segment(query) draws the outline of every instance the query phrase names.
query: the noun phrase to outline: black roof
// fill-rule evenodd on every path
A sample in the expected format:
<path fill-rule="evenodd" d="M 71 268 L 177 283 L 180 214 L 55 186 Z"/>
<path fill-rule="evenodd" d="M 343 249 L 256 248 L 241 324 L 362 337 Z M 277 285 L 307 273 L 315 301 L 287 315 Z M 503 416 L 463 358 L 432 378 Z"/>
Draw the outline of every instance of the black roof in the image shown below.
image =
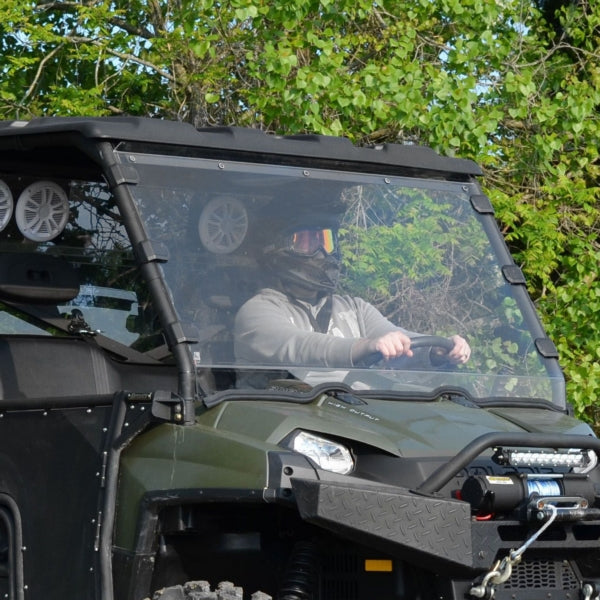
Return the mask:
<path fill-rule="evenodd" d="M 357 147 L 346 138 L 316 135 L 275 136 L 257 129 L 234 127 L 217 127 L 197 129 L 187 123 L 139 117 L 47 117 L 24 121 L 0 121 L 0 151 L 29 150 L 44 147 L 55 147 L 99 140 L 130 144 L 132 148 L 141 145 L 163 146 L 173 151 L 178 147 L 194 151 L 209 151 L 214 155 L 235 153 L 241 156 L 281 157 L 318 160 L 330 163 L 337 162 L 352 163 L 364 168 L 384 167 L 388 170 L 396 168 L 439 173 L 447 175 L 470 176 L 482 175 L 480 167 L 474 161 L 442 156 L 425 146 L 388 144 L 371 147 Z"/>

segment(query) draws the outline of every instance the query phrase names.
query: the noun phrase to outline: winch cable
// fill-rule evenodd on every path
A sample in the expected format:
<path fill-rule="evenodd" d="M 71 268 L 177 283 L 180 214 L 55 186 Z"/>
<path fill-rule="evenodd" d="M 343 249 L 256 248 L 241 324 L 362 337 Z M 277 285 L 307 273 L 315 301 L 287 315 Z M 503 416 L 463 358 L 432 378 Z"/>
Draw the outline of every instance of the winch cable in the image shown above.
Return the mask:
<path fill-rule="evenodd" d="M 548 507 L 551 513 L 544 525 L 541 527 L 516 550 L 511 550 L 507 556 L 501 560 L 496 561 L 489 571 L 483 578 L 479 585 L 475 585 L 469 590 L 469 595 L 478 598 L 492 599 L 495 593 L 496 587 L 506 582 L 511 576 L 513 567 L 519 563 L 524 553 L 551 525 L 555 520 L 558 514 L 558 508 L 550 503 Z"/>

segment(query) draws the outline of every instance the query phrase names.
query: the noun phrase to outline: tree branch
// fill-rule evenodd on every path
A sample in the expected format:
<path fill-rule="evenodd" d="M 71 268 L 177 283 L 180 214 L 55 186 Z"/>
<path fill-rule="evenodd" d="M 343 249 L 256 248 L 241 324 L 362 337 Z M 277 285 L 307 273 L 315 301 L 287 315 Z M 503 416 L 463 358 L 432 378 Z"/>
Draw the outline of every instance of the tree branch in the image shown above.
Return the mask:
<path fill-rule="evenodd" d="M 68 36 L 66 40 L 75 43 L 85 43 L 94 45 L 103 48 L 105 52 L 123 60 L 133 62 L 151 69 L 172 83 L 175 80 L 172 74 L 162 69 L 153 63 L 145 60 L 130 53 L 121 52 L 102 45 L 97 39 L 79 36 Z"/>
<path fill-rule="evenodd" d="M 40 62 L 36 71 L 36 73 L 32 82 L 26 91 L 21 101 L 23 104 L 27 99 L 33 92 L 37 86 L 42 74 L 45 65 L 52 57 L 58 53 L 60 49 L 64 46 L 64 43 L 61 43 L 48 53 Z"/>
<path fill-rule="evenodd" d="M 64 13 L 71 11 L 77 11 L 83 6 L 92 6 L 95 0 L 90 0 L 86 2 L 65 1 L 55 2 L 51 2 L 43 4 L 38 4 L 37 8 L 43 11 L 56 11 Z M 107 22 L 127 32 L 127 33 L 141 37 L 145 39 L 149 39 L 155 36 L 152 31 L 144 27 L 138 27 L 131 24 L 121 17 L 114 16 L 109 18 Z"/>

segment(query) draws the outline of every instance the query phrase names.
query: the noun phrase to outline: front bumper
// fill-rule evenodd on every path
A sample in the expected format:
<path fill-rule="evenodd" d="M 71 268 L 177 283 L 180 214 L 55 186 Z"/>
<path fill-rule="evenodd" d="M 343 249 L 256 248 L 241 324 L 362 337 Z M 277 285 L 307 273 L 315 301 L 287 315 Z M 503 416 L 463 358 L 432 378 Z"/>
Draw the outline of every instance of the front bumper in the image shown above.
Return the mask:
<path fill-rule="evenodd" d="M 403 559 L 415 565 L 426 565 L 431 571 L 448 573 L 455 577 L 469 577 L 488 569 L 493 563 L 524 543 L 536 529 L 535 525 L 507 519 L 500 520 L 478 521 L 472 517 L 469 504 L 461 501 L 421 495 L 406 489 L 390 486 L 368 486 L 336 481 L 323 481 L 292 478 L 291 483 L 300 515 L 304 520 L 335 533 L 339 536 Z M 542 555 L 557 560 L 580 560 L 590 564 L 590 576 L 599 576 L 600 521 L 580 521 L 576 522 L 556 522 L 545 535 L 536 541 L 528 552 L 529 556 Z"/>
<path fill-rule="evenodd" d="M 411 562 L 423 558 L 429 562 L 433 560 L 447 567 L 469 568 L 473 566 L 472 520 L 470 506 L 465 502 L 422 496 L 401 488 L 389 486 L 354 486 L 346 483 L 298 479 L 291 479 L 292 487 L 300 515 L 305 520 L 362 544 L 400 557 L 409 558 Z"/>

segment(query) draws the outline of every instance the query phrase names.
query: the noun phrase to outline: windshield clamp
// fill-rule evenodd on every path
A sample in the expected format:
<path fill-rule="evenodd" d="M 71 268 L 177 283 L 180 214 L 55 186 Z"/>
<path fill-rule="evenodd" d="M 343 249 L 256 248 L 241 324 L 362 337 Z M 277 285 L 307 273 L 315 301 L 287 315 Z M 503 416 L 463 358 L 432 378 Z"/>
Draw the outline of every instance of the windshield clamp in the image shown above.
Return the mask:
<path fill-rule="evenodd" d="M 549 338 L 537 338 L 535 341 L 536 348 L 540 354 L 546 358 L 558 358 L 559 356 L 558 351 L 553 341 Z"/>
<path fill-rule="evenodd" d="M 502 272 L 504 277 L 506 281 L 512 285 L 526 285 L 526 280 L 522 271 L 518 265 L 512 264 L 502 266 Z"/>
<path fill-rule="evenodd" d="M 153 262 L 166 263 L 169 259 L 169 254 L 168 250 L 163 244 L 150 241 L 152 240 L 145 239 L 138 243 L 134 248 L 136 256 L 142 264 L 145 264 Z"/>
<path fill-rule="evenodd" d="M 470 201 L 473 208 L 477 213 L 482 214 L 494 214 L 494 210 L 491 202 L 488 197 L 482 194 L 475 194 L 470 196 Z"/>
<path fill-rule="evenodd" d="M 140 181 L 138 170 L 132 165 L 125 165 L 113 163 L 110 168 L 106 170 L 107 179 L 112 188 L 122 184 L 138 184 Z"/>

